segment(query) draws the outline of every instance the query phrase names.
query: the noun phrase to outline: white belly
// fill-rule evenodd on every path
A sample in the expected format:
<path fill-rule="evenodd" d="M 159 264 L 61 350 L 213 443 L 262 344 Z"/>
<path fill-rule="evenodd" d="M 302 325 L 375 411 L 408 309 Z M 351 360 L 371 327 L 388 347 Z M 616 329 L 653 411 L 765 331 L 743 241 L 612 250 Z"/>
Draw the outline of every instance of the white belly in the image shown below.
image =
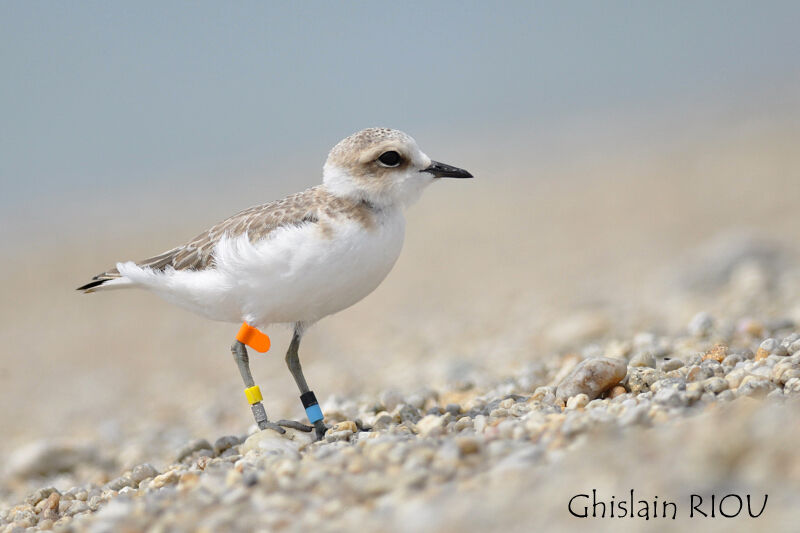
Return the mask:
<path fill-rule="evenodd" d="M 178 271 L 159 273 L 132 270 L 129 262 L 120 270 L 137 285 L 146 287 L 169 301 L 215 320 L 238 322 L 244 320 L 256 327 L 262 328 L 274 323 L 313 322 L 353 305 L 370 293 L 385 279 L 395 263 L 402 248 L 405 222 L 401 210 L 381 213 L 373 227 L 366 228 L 357 222 L 339 219 L 328 223 L 327 228 L 316 223 L 285 227 L 274 231 L 264 240 L 253 244 L 245 237 L 223 241 L 216 247 L 215 268 L 204 271 Z"/>

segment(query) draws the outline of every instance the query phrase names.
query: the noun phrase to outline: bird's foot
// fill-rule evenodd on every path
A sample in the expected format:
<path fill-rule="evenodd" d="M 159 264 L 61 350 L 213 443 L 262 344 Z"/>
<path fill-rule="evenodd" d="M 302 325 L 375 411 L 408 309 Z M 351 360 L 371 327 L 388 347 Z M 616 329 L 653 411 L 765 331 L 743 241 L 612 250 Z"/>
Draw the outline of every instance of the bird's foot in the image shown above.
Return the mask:
<path fill-rule="evenodd" d="M 258 424 L 259 429 L 262 430 L 271 429 L 282 435 L 286 433 L 286 431 L 283 426 L 282 428 L 280 423 L 276 423 L 265 420 L 263 421 L 259 421 Z"/>
<path fill-rule="evenodd" d="M 329 428 L 324 423 L 322 420 L 317 420 L 319 421 L 314 422 L 314 427 L 316 436 L 318 441 L 323 439 L 326 433 Z"/>
<path fill-rule="evenodd" d="M 278 420 L 277 425 L 293 429 L 304 432 L 311 432 L 313 429 L 313 427 L 302 423 L 298 421 L 288 420 Z"/>

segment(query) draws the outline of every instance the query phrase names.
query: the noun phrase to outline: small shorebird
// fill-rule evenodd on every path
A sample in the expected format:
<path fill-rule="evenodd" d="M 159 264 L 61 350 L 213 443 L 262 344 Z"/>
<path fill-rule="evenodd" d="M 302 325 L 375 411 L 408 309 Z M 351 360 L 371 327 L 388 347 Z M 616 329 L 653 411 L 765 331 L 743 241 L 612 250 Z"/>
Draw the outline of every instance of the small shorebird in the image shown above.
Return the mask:
<path fill-rule="evenodd" d="M 291 421 L 270 422 L 263 407 L 261 394 L 252 377 L 246 345 L 263 352 L 269 349 L 269 338 L 258 330 L 279 322 L 292 325 L 294 332 L 285 360 L 297 384 L 306 413 L 320 439 L 326 431 L 321 410 L 304 377 L 297 353 L 305 329 L 324 317 L 351 306 L 372 292 L 389 273 L 400 253 L 404 238 L 405 218 L 402 210 L 417 199 L 425 187 L 440 177 L 471 178 L 469 171 L 431 160 L 408 134 L 392 129 L 370 128 L 351 135 L 337 144 L 329 154 L 323 170 L 323 184 L 289 196 L 279 201 L 251 207 L 225 220 L 182 245 L 142 261 L 117 263 L 115 268 L 95 276 L 92 281 L 77 289 L 86 293 L 117 288 L 144 288 L 175 304 L 211 319 L 243 324 L 231 349 L 246 387 L 245 391 L 258 426 L 284 432 L 283 426 L 310 431 L 311 427 Z"/>

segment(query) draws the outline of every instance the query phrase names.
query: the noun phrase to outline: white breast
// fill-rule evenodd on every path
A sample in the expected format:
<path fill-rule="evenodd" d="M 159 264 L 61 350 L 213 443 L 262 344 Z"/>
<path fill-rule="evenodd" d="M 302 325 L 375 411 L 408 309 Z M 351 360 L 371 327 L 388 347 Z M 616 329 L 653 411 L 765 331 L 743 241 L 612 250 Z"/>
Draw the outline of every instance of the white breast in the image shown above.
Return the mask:
<path fill-rule="evenodd" d="M 273 323 L 312 322 L 353 305 L 374 290 L 386 277 L 397 260 L 403 244 L 405 222 L 401 211 L 397 209 L 379 213 L 371 227 L 365 227 L 357 221 L 339 218 L 317 224 L 290 226 L 273 231 L 265 240 L 253 244 L 245 236 L 220 241 L 215 250 L 215 268 L 203 271 L 174 271 L 159 273 L 143 270 L 130 263 L 121 265 L 123 274 L 171 302 L 213 319 L 234 322 L 245 320 L 252 325 L 261 328 Z"/>

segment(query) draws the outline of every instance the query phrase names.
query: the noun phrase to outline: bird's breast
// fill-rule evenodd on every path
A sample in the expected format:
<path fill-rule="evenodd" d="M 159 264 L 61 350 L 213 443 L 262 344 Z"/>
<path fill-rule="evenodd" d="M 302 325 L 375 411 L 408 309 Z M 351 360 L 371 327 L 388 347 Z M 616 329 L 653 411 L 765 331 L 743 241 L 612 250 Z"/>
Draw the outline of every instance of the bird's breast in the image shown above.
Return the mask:
<path fill-rule="evenodd" d="M 257 319 L 262 325 L 278 322 L 313 322 L 352 305 L 371 293 L 390 272 L 400 254 L 404 238 L 405 221 L 401 211 L 379 212 L 367 223 L 357 218 L 343 217 L 325 219 L 284 232 L 260 245 L 262 257 L 268 258 L 262 271 L 263 281 L 254 281 L 250 284 L 257 289 L 243 295 L 243 304 L 249 316 L 259 315 Z"/>

